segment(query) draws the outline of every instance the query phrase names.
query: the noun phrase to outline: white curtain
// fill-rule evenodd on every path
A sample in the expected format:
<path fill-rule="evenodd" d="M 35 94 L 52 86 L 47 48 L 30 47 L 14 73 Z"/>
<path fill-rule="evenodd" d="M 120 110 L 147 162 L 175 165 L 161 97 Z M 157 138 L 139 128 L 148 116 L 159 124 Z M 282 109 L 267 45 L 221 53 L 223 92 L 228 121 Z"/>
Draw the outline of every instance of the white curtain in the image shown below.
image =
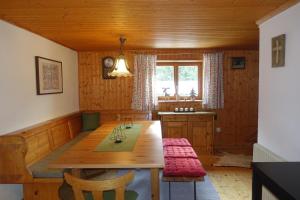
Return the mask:
<path fill-rule="evenodd" d="M 155 55 L 144 55 L 140 54 L 134 56 L 134 76 L 132 104 L 132 109 L 136 110 L 145 111 L 149 111 L 154 110 L 157 103 L 157 99 L 155 91 L 155 78 L 156 62 L 157 56 Z"/>
<path fill-rule="evenodd" d="M 205 108 L 212 109 L 219 109 L 224 107 L 224 101 L 223 80 L 223 53 L 207 53 L 203 55 L 204 61 L 203 65 L 204 67 L 204 71 L 203 92 L 203 103 Z"/>

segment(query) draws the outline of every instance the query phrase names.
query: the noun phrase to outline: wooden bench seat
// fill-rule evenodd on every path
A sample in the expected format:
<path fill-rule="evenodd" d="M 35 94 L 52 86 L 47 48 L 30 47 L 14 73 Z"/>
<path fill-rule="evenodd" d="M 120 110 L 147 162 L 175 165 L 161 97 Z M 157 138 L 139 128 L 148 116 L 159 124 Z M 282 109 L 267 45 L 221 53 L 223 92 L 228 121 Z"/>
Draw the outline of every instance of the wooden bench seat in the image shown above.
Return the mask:
<path fill-rule="evenodd" d="M 58 193 L 58 189 L 63 182 L 63 169 L 48 169 L 48 163 L 55 159 L 68 148 L 84 138 L 89 133 L 81 133 L 81 112 L 77 112 L 51 120 L 8 134 L 0 136 L 0 184 L 23 184 L 23 192 L 24 200 L 59 200 Z"/>
<path fill-rule="evenodd" d="M 52 152 L 48 155 L 35 163 L 33 165 L 29 166 L 29 169 L 32 173 L 33 178 L 63 178 L 64 169 L 54 169 L 48 168 L 48 166 L 51 162 L 55 160 L 63 153 L 72 146 L 74 145 L 86 137 L 90 132 L 89 130 L 88 132 L 84 132 L 80 133 L 74 138 L 69 142 L 60 147 Z"/>

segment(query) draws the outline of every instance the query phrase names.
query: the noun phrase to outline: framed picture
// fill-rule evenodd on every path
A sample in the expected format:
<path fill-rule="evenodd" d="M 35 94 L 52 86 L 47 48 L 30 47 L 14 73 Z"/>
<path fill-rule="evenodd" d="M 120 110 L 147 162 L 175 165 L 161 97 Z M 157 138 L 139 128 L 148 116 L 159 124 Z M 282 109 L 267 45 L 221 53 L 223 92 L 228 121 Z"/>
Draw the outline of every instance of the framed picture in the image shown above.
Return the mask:
<path fill-rule="evenodd" d="M 246 60 L 245 57 L 232 57 L 232 64 L 231 68 L 234 69 L 244 69 L 246 64 Z"/>
<path fill-rule="evenodd" d="M 37 56 L 35 57 L 36 73 L 37 93 L 39 95 L 62 93 L 63 93 L 63 85 L 62 66 L 62 62 L 49 59 Z"/>
<path fill-rule="evenodd" d="M 285 42 L 286 38 L 285 34 L 283 34 L 272 38 L 272 67 L 281 67 L 285 65 Z"/>

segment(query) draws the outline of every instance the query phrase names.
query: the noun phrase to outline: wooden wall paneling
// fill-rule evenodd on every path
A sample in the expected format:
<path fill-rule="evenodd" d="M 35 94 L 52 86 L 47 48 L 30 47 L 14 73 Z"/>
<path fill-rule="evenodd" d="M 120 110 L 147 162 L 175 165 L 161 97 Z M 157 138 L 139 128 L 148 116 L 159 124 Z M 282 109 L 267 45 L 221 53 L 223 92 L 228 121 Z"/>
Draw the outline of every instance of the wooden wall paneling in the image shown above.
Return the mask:
<path fill-rule="evenodd" d="M 224 50 L 224 93 L 225 109 L 217 110 L 218 116 L 214 127 L 219 127 L 222 129 L 221 133 L 215 133 L 214 143 L 217 149 L 231 149 L 253 144 L 247 138 L 257 138 L 257 128 L 258 100 L 258 51 L 240 50 Z M 102 79 L 100 62 L 103 56 L 117 56 L 119 51 L 100 51 L 98 52 L 79 52 L 79 60 L 80 110 L 92 110 L 103 111 L 102 117 L 104 121 L 106 120 L 117 119 L 115 114 L 109 115 L 108 112 L 116 113 L 122 111 L 131 111 L 131 106 L 133 78 L 121 78 L 106 80 Z M 154 49 L 152 50 L 142 50 L 126 51 L 125 54 L 128 59 L 129 65 L 133 70 L 133 55 L 137 53 L 153 54 L 157 54 L 159 59 L 175 60 L 178 59 L 186 59 L 190 60 L 201 59 L 204 52 L 213 52 L 217 50 L 189 49 Z M 173 111 L 175 107 L 193 107 L 199 110 L 203 110 L 201 102 L 186 102 L 159 102 L 159 111 Z M 238 57 L 241 56 L 246 56 L 246 69 L 231 69 L 231 57 Z M 95 80 L 94 82 L 89 81 L 90 77 L 94 75 Z M 158 119 L 155 111 L 152 118 Z"/>
<path fill-rule="evenodd" d="M 132 78 L 103 79 L 102 78 L 102 67 L 101 63 L 103 57 L 108 56 L 112 56 L 116 58 L 119 54 L 119 52 L 116 51 L 112 52 L 85 52 L 79 53 L 79 73 L 80 107 L 81 110 L 128 110 L 131 108 L 132 88 Z M 126 55 L 128 59 L 128 63 L 133 69 L 132 62 L 132 55 Z"/>
<path fill-rule="evenodd" d="M 101 61 L 103 57 L 108 56 L 118 57 L 119 53 L 118 51 L 100 51 L 96 52 L 79 52 L 79 85 L 80 107 L 81 110 L 130 110 L 131 108 L 133 82 L 133 78 L 102 79 Z M 191 49 L 187 49 L 183 50 L 179 49 L 170 49 L 166 50 L 162 49 L 156 49 L 152 50 L 129 50 L 124 52 L 127 59 L 130 70 L 133 71 L 134 54 L 142 53 L 147 54 L 158 54 L 158 59 L 165 59 L 172 60 L 176 59 L 187 60 L 197 60 L 202 59 L 203 50 L 199 49 L 195 50 Z M 95 81 L 90 81 L 92 76 Z M 206 50 L 206 52 L 214 50 Z M 200 110 L 201 103 L 199 107 Z"/>
<path fill-rule="evenodd" d="M 98 52 L 79 52 L 79 70 L 80 110 L 130 110 L 132 97 L 133 79 L 131 78 L 103 79 L 102 80 L 101 59 L 106 56 L 110 56 L 117 57 L 120 53 L 117 51 L 102 51 Z M 135 53 L 148 53 L 152 54 L 159 53 L 160 55 L 158 59 L 198 59 L 202 58 L 202 54 L 203 50 L 197 50 L 195 53 L 194 50 L 186 50 L 189 54 L 180 54 L 183 51 L 177 50 L 168 50 L 167 52 L 163 50 L 148 50 L 144 51 L 126 51 L 125 54 L 127 58 L 129 67 L 132 68 L 129 70 L 133 71 L 133 57 Z M 95 81 L 91 82 L 91 77 L 93 77 Z M 176 53 L 179 53 L 177 56 Z"/>
<path fill-rule="evenodd" d="M 218 119 L 216 122 L 216 127 L 221 127 L 223 132 L 215 134 L 215 143 L 217 149 L 229 149 L 233 151 L 242 148 L 248 148 L 248 152 L 250 153 L 252 144 L 253 144 L 257 137 L 258 97 L 258 51 L 225 51 L 224 80 L 224 88 L 225 108 L 222 110 L 218 110 Z M 246 69 L 237 69 L 235 70 L 231 69 L 231 57 L 246 56 Z"/>

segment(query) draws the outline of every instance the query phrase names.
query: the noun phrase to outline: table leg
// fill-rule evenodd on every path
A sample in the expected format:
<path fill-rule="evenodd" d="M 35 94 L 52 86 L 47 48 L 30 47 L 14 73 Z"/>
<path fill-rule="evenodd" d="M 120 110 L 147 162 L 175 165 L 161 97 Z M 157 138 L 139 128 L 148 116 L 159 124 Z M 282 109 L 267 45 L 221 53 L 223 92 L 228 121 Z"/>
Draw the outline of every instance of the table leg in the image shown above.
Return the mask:
<path fill-rule="evenodd" d="M 252 186 L 252 200 L 262 200 L 262 184 L 260 180 L 260 178 L 257 173 L 255 169 L 253 169 Z"/>
<path fill-rule="evenodd" d="M 152 200 L 159 200 L 160 198 L 160 192 L 159 175 L 159 169 L 157 168 L 152 168 L 151 171 L 151 186 L 152 196 Z"/>
<path fill-rule="evenodd" d="M 81 170 L 76 168 L 72 168 L 71 170 L 71 174 L 76 177 L 79 177 L 80 179 L 81 175 Z"/>

